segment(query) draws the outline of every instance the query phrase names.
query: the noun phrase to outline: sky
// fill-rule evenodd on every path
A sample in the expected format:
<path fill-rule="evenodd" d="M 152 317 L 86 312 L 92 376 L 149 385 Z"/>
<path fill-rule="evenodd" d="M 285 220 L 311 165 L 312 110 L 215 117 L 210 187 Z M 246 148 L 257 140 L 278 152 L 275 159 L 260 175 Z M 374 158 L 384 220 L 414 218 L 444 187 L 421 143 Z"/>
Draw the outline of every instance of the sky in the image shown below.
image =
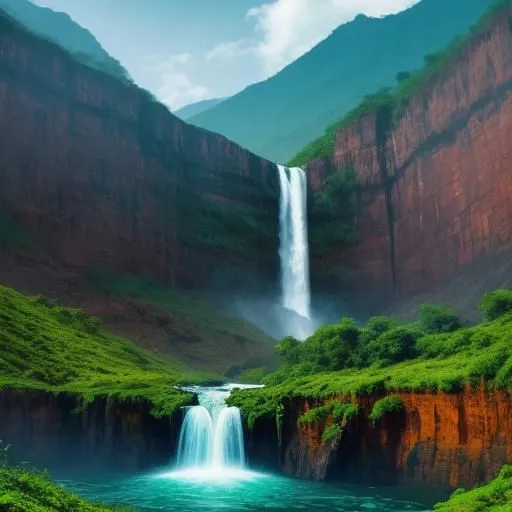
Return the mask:
<path fill-rule="evenodd" d="M 333 31 L 337 26 L 350 20 L 360 13 L 377 16 L 398 12 L 413 4 L 416 0 L 32 0 L 34 3 L 67 13 L 78 23 L 91 31 L 106 50 L 123 64 L 137 84 L 151 91 L 172 109 L 209 98 L 230 96 L 251 84 L 268 78 L 309 50 Z"/>

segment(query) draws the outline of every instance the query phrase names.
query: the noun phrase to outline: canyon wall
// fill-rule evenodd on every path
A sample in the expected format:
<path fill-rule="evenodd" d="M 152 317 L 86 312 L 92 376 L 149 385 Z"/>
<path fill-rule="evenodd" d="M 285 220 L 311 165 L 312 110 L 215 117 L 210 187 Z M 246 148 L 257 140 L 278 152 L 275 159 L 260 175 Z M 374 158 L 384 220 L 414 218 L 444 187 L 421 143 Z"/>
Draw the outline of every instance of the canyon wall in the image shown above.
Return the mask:
<path fill-rule="evenodd" d="M 322 442 L 322 434 L 325 426 L 332 422 L 328 419 L 312 425 L 301 425 L 296 420 L 306 411 L 321 404 L 296 399 L 286 403 L 280 443 L 268 424 L 268 419 L 257 420 L 254 430 L 249 435 L 249 451 L 251 459 L 261 466 L 261 456 L 265 454 L 267 464 L 279 468 L 284 474 L 305 479 L 350 481 L 369 484 L 399 484 L 446 487 L 469 486 L 494 478 L 504 464 L 512 462 L 512 402 L 509 394 L 498 392 L 490 393 L 469 388 L 457 394 L 429 393 L 398 393 L 404 405 L 403 412 L 388 414 L 374 424 L 368 417 L 378 397 L 360 397 L 355 399 L 359 406 L 359 416 L 349 422 L 340 441 Z M 274 452 L 265 448 L 270 442 L 274 444 Z M 351 397 L 337 397 L 342 401 L 352 401 Z"/>
<path fill-rule="evenodd" d="M 83 400 L 68 394 L 55 395 L 39 391 L 17 391 L 1 390 L 0 395 L 0 438 L 5 445 L 10 445 L 9 455 L 13 461 L 28 461 L 32 464 L 53 469 L 63 468 L 68 469 L 90 467 L 132 471 L 167 465 L 175 454 L 182 417 L 181 411 L 170 417 L 155 418 L 150 414 L 151 404 L 144 402 L 129 402 L 112 399 L 98 398 L 91 403 L 84 405 Z"/>
<path fill-rule="evenodd" d="M 60 262 L 77 269 L 110 271 L 151 275 L 172 286 L 202 287 L 214 280 L 227 284 L 229 277 L 238 286 L 248 283 L 247 276 L 276 282 L 278 237 L 277 228 L 279 186 L 274 164 L 259 158 L 221 136 L 186 124 L 174 116 L 146 92 L 79 63 L 58 47 L 29 33 L 0 13 L 0 132 L 0 215 L 13 219 L 27 231 L 33 246 L 40 246 Z"/>
<path fill-rule="evenodd" d="M 446 285 L 453 278 L 478 267 L 477 274 L 489 276 L 496 267 L 493 262 L 500 258 L 506 259 L 512 246 L 512 99 L 512 14 L 509 7 L 498 14 L 486 30 L 470 39 L 457 53 L 445 70 L 428 81 L 418 93 L 410 99 L 397 121 L 391 120 L 385 108 L 365 116 L 337 133 L 334 155 L 309 163 L 308 173 L 312 190 L 319 191 L 328 176 L 339 169 L 353 167 L 363 188 L 362 207 L 357 219 L 357 243 L 354 247 L 334 249 L 327 255 L 311 262 L 319 284 L 322 273 L 332 283 L 335 274 L 339 287 L 361 295 L 410 297 Z"/>

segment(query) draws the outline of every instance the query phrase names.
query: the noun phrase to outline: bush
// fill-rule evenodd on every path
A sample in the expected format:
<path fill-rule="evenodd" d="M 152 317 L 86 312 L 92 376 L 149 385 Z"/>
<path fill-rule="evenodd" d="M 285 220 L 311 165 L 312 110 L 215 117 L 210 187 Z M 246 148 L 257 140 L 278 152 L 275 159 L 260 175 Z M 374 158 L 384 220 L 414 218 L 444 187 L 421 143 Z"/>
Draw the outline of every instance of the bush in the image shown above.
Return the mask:
<path fill-rule="evenodd" d="M 384 415 L 392 413 L 401 411 L 403 408 L 403 403 L 400 397 L 396 395 L 391 395 L 377 401 L 374 405 L 371 413 L 369 417 L 373 422 L 380 420 Z"/>
<path fill-rule="evenodd" d="M 421 326 L 426 333 L 431 334 L 454 332 L 462 326 L 460 320 L 454 309 L 431 304 L 425 304 L 420 306 L 419 313 Z"/>
<path fill-rule="evenodd" d="M 416 356 L 416 342 L 422 335 L 415 327 L 406 325 L 397 327 L 385 332 L 380 336 L 369 343 L 367 348 L 368 356 L 367 355 L 369 364 L 382 364 L 387 365 L 407 360 Z"/>
<path fill-rule="evenodd" d="M 493 292 L 485 294 L 481 302 L 481 309 L 484 314 L 486 319 L 490 321 L 494 320 L 512 311 L 512 290 L 502 289 L 498 289 Z"/>

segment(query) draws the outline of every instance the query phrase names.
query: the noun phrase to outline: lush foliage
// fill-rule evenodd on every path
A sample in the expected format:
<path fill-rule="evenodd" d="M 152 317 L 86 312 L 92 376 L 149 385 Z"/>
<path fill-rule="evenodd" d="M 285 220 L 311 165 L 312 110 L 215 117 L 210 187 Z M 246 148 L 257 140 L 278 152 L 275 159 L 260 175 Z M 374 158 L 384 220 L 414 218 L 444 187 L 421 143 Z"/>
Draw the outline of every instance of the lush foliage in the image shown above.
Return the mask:
<path fill-rule="evenodd" d="M 276 408 L 290 398 L 324 399 L 329 400 L 334 396 L 344 396 L 381 393 L 390 394 L 399 391 L 457 391 L 465 385 L 479 386 L 483 380 L 489 388 L 508 389 L 512 383 L 512 346 L 509 339 L 512 326 L 512 312 L 476 326 L 463 327 L 451 332 L 436 332 L 446 330 L 444 322 L 434 322 L 435 332 L 431 333 L 432 324 L 402 325 L 392 319 L 384 317 L 372 318 L 365 327 L 359 327 L 352 320 L 344 318 L 336 325 L 324 326 L 303 343 L 288 337 L 277 345 L 284 363 L 281 368 L 263 379 L 265 389 L 234 392 L 230 400 L 233 405 L 239 406 L 252 424 L 261 415 L 273 414 Z M 374 414 L 394 403 L 390 401 L 381 403 Z M 446 310 L 440 310 L 442 319 Z"/>
<path fill-rule="evenodd" d="M 453 332 L 461 327 L 461 322 L 457 314 L 453 308 L 446 308 L 441 306 L 430 304 L 423 304 L 419 310 L 420 322 L 424 332 L 431 334 Z"/>
<path fill-rule="evenodd" d="M 132 342 L 115 336 L 103 330 L 98 319 L 86 316 L 81 310 L 61 307 L 42 297 L 27 297 L 8 288 L 0 287 L 0 387 L 29 388 L 49 391 L 74 393 L 88 402 L 98 396 L 115 397 L 126 400 L 148 400 L 154 404 L 153 414 L 158 415 L 167 414 L 190 401 L 190 395 L 175 390 L 175 385 L 181 382 L 196 379 L 195 375 L 185 376 L 180 367 L 171 367 L 169 363 L 138 347 Z"/>
<path fill-rule="evenodd" d="M 512 290 L 500 289 L 484 295 L 481 305 L 481 309 L 488 320 L 494 320 L 508 313 L 512 312 Z"/>
<path fill-rule="evenodd" d="M 321 255 L 327 252 L 333 247 L 351 245 L 356 242 L 355 233 L 355 219 L 360 207 L 360 198 L 361 187 L 357 180 L 356 175 L 353 169 L 345 169 L 337 172 L 328 177 L 321 191 L 314 194 L 309 202 L 309 240 L 311 253 L 315 255 Z"/>
<path fill-rule="evenodd" d="M 331 400 L 321 406 L 312 408 L 299 417 L 298 422 L 303 425 L 317 424 L 326 421 L 330 416 L 332 419 L 332 423 L 324 426 L 322 441 L 326 442 L 338 439 L 342 436 L 344 429 L 349 421 L 358 415 L 359 411 L 359 407 L 357 404 L 341 402 L 337 400 Z"/>
<path fill-rule="evenodd" d="M 374 405 L 372 411 L 368 417 L 373 421 L 377 421 L 383 418 L 387 414 L 401 411 L 403 408 L 403 403 L 400 397 L 396 395 L 391 395 L 377 401 Z"/>
<path fill-rule="evenodd" d="M 50 481 L 45 473 L 36 472 L 17 467 L 10 467 L 0 464 L 0 511 L 5 512 L 111 512 L 125 510 L 119 508 L 92 504 L 68 492 L 62 487 Z"/>
<path fill-rule="evenodd" d="M 501 471 L 498 477 L 489 484 L 479 487 L 470 491 L 465 491 L 461 489 L 455 492 L 447 502 L 438 504 L 435 508 L 436 512 L 512 512 L 512 466 L 505 466 Z"/>
<path fill-rule="evenodd" d="M 485 13 L 477 24 L 472 26 L 468 34 L 464 37 L 459 36 L 455 38 L 447 48 L 441 51 L 424 55 L 424 67 L 414 72 L 401 71 L 396 75 L 397 85 L 395 89 L 383 89 L 375 94 L 367 95 L 357 107 L 352 110 L 341 119 L 327 127 L 323 135 L 316 139 L 302 150 L 290 161 L 290 165 L 300 166 L 320 157 L 332 155 L 334 150 L 334 144 L 337 131 L 342 129 L 369 114 L 376 112 L 382 108 L 390 109 L 393 113 L 393 118 L 397 121 L 402 115 L 404 110 L 411 98 L 447 69 L 452 60 L 468 43 L 471 39 L 478 36 L 486 29 L 497 12 L 510 5 L 510 0 L 497 0 L 493 6 Z"/>

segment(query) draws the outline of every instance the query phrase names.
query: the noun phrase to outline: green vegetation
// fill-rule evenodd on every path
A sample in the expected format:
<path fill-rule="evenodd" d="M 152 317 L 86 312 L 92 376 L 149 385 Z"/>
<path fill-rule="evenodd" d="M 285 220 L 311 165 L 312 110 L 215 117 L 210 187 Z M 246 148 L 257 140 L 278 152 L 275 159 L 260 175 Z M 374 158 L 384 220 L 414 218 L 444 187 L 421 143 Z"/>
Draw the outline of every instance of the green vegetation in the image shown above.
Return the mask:
<path fill-rule="evenodd" d="M 153 415 L 165 415 L 190 402 L 192 396 L 174 389 L 177 384 L 196 380 L 200 377 L 193 374 L 185 375 L 180 366 L 171 367 L 169 363 L 145 351 L 129 341 L 113 335 L 103 330 L 99 319 L 88 317 L 80 310 L 61 307 L 42 297 L 27 297 L 8 288 L 0 287 L 0 388 L 38 389 L 56 393 L 69 393 L 81 396 L 86 403 L 97 397 L 102 396 L 134 401 L 147 400 L 153 404 Z"/>
<path fill-rule="evenodd" d="M 334 144 L 337 131 L 346 127 L 371 113 L 378 112 L 381 108 L 392 112 L 392 116 L 395 122 L 399 120 L 412 97 L 427 86 L 430 82 L 444 72 L 457 54 L 468 45 L 471 40 L 481 35 L 489 26 L 497 13 L 510 6 L 512 0 L 497 0 L 480 19 L 478 23 L 470 27 L 469 33 L 464 37 L 458 36 L 442 51 L 425 55 L 424 60 L 424 67 L 414 72 L 400 72 L 395 76 L 398 84 L 394 89 L 384 88 L 374 94 L 367 95 L 357 107 L 350 111 L 341 119 L 327 127 L 324 134 L 309 144 L 294 157 L 290 160 L 289 165 L 298 166 L 303 165 L 317 158 L 332 155 L 334 150 Z"/>
<path fill-rule="evenodd" d="M 403 408 L 403 403 L 400 397 L 396 395 L 391 395 L 377 401 L 374 405 L 371 413 L 369 416 L 370 419 L 375 422 L 383 418 L 387 414 L 401 411 Z"/>
<path fill-rule="evenodd" d="M 510 290 L 500 289 L 484 295 L 481 305 L 481 309 L 487 319 L 491 321 L 512 312 L 512 291 Z"/>
<path fill-rule="evenodd" d="M 17 467 L 9 467 L 5 465 L 0 465 L 0 511 L 5 512 L 119 512 L 128 510 L 119 508 L 93 504 L 82 499 L 68 492 L 61 486 L 52 482 L 45 473 L 30 471 Z"/>
<path fill-rule="evenodd" d="M 457 314 L 453 308 L 445 308 L 441 306 L 430 304 L 425 304 L 421 306 L 419 311 L 421 324 L 425 333 L 430 334 L 454 332 L 461 327 L 461 323 Z"/>
<path fill-rule="evenodd" d="M 309 242 L 311 253 L 318 256 L 327 253 L 334 247 L 352 245 L 356 242 L 355 227 L 356 215 L 360 208 L 361 194 L 361 185 L 358 183 L 354 169 L 345 169 L 337 172 L 328 177 L 321 191 L 312 195 L 309 204 Z"/>
<path fill-rule="evenodd" d="M 477 387 L 484 381 L 488 389 L 508 389 L 512 383 L 512 346 L 509 339 L 512 326 L 512 311 L 492 320 L 473 326 L 455 328 L 454 323 L 445 324 L 446 314 L 453 320 L 451 310 L 433 308 L 429 306 L 421 309 L 430 313 L 418 324 L 401 324 L 387 317 L 373 317 L 366 326 L 360 327 L 352 319 L 344 318 L 337 324 L 322 327 L 303 343 L 288 337 L 281 341 L 277 347 L 283 361 L 282 367 L 262 380 L 266 387 L 258 390 L 234 391 L 229 403 L 239 406 L 251 425 L 261 416 L 274 414 L 276 408 L 292 398 L 330 400 L 335 396 L 344 396 L 351 402 L 351 396 L 380 394 L 389 395 L 399 391 L 455 392 L 467 385 Z M 380 413 L 399 406 L 395 399 L 389 397 L 377 405 L 373 415 L 377 419 Z M 448 324 L 449 332 L 445 332 Z"/>
<path fill-rule="evenodd" d="M 357 416 L 359 412 L 359 408 L 357 404 L 347 403 L 340 402 L 336 400 L 331 400 L 321 406 L 310 409 L 299 418 L 297 423 L 305 425 L 318 424 L 326 421 L 330 416 L 332 419 L 332 423 L 324 428 L 322 437 L 322 441 L 325 442 L 341 438 L 345 427 L 350 420 Z"/>
<path fill-rule="evenodd" d="M 466 491 L 462 489 L 457 490 L 447 502 L 438 504 L 434 507 L 436 512 L 512 512 L 512 466 L 505 466 L 501 471 L 498 477 L 489 484 L 479 487 L 470 491 Z"/>
<path fill-rule="evenodd" d="M 153 323 L 158 323 L 169 326 L 170 335 L 158 345 L 159 353 L 170 355 L 188 365 L 211 373 L 216 371 L 216 378 L 229 373 L 232 377 L 246 371 L 259 369 L 259 378 L 266 372 L 275 368 L 276 360 L 274 348 L 275 341 L 247 321 L 226 314 L 208 297 L 188 294 L 160 286 L 150 280 L 135 276 L 125 275 L 115 276 L 96 273 L 89 276 L 93 285 L 102 291 L 125 299 L 129 298 L 140 301 Z M 246 382 L 257 382 L 249 380 L 250 374 L 246 378 Z"/>

